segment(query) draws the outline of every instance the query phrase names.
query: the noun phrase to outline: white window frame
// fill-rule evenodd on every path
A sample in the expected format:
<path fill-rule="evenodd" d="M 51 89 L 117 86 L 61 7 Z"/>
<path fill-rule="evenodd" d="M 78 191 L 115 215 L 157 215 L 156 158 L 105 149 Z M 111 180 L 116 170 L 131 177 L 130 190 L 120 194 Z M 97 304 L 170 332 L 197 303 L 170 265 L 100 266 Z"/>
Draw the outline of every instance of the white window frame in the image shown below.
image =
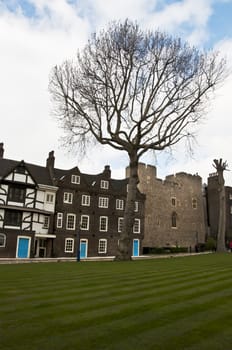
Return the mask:
<path fill-rule="evenodd" d="M 46 215 L 44 217 L 44 222 L 43 227 L 44 229 L 48 229 L 49 227 L 50 217 Z"/>
<path fill-rule="evenodd" d="M 6 235 L 4 233 L 0 233 L 0 241 L 1 243 L 1 239 L 2 237 L 3 244 L 0 244 L 0 248 L 4 248 L 6 245 Z"/>
<path fill-rule="evenodd" d="M 119 210 L 123 210 L 124 208 L 124 200 L 122 199 L 116 199 L 116 209 Z"/>
<path fill-rule="evenodd" d="M 81 205 L 84 206 L 90 206 L 90 195 L 82 195 Z"/>
<path fill-rule="evenodd" d="M 134 219 L 133 232 L 133 233 L 138 234 L 141 232 L 141 227 L 140 229 L 141 224 L 140 219 L 136 218 Z"/>
<path fill-rule="evenodd" d="M 66 228 L 68 230 L 75 230 L 76 222 L 76 214 L 71 213 L 67 213 Z M 73 217 L 73 226 L 71 227 L 70 228 L 68 224 L 69 222 L 69 218 L 72 217 Z"/>
<path fill-rule="evenodd" d="M 109 198 L 107 197 L 99 197 L 98 206 L 100 208 L 108 208 L 109 204 Z"/>
<path fill-rule="evenodd" d="M 59 212 L 57 214 L 57 226 L 56 224 L 57 228 L 62 228 L 63 224 L 63 213 Z"/>
<path fill-rule="evenodd" d="M 100 188 L 104 189 L 108 189 L 109 187 L 109 181 L 107 180 L 101 180 L 100 183 Z"/>
<path fill-rule="evenodd" d="M 74 184 L 80 184 L 80 176 L 78 175 L 72 174 L 71 177 L 71 183 Z"/>
<path fill-rule="evenodd" d="M 108 230 L 108 217 L 106 216 L 100 216 L 99 219 L 99 231 L 102 232 L 107 232 Z M 105 227 L 106 228 L 102 228 L 103 222 Z"/>
<path fill-rule="evenodd" d="M 106 254 L 107 252 L 107 239 L 99 239 L 98 248 L 98 253 L 101 254 Z"/>
<path fill-rule="evenodd" d="M 89 230 L 89 223 L 90 219 L 89 215 L 81 215 L 80 228 L 82 230 Z M 83 226 L 83 219 L 87 220 L 86 221 L 85 226 Z"/>
<path fill-rule="evenodd" d="M 135 205 L 134 212 L 138 212 L 139 208 L 139 202 L 137 201 L 135 201 Z"/>
<path fill-rule="evenodd" d="M 54 193 L 46 193 L 46 203 L 53 203 L 54 201 Z"/>
<path fill-rule="evenodd" d="M 118 217 L 118 232 L 122 232 L 123 220 L 125 219 L 122 217 Z"/>
<path fill-rule="evenodd" d="M 65 241 L 65 253 L 73 253 L 74 251 L 74 239 L 72 238 L 66 238 Z"/>
<path fill-rule="evenodd" d="M 63 201 L 63 202 L 68 204 L 72 204 L 73 200 L 73 193 L 71 192 L 64 192 Z"/>

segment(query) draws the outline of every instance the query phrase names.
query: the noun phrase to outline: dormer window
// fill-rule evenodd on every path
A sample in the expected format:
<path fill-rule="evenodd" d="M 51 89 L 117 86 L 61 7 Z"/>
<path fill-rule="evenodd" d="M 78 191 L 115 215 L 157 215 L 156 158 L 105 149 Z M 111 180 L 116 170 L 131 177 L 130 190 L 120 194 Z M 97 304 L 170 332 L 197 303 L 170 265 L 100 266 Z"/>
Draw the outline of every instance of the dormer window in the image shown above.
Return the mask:
<path fill-rule="evenodd" d="M 78 175 L 71 175 L 71 183 L 74 184 L 80 184 L 80 176 Z"/>
<path fill-rule="evenodd" d="M 100 188 L 104 189 L 108 189 L 109 187 L 109 181 L 105 180 L 101 180 L 100 184 Z"/>

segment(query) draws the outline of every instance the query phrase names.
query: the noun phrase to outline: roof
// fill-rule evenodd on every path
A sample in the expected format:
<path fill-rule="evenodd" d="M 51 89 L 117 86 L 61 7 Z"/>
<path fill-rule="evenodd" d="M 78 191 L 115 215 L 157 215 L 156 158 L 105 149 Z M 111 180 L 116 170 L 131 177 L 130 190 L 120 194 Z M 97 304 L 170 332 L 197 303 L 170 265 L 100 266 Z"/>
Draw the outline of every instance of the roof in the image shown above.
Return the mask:
<path fill-rule="evenodd" d="M 51 177 L 49 173 L 49 170 L 45 167 L 40 166 L 24 162 L 25 166 L 36 182 L 38 184 L 50 185 L 51 186 L 53 185 Z M 5 176 L 6 176 L 17 166 L 22 162 L 18 161 L 9 159 L 2 158 L 1 160 L 0 158 L 0 179 Z"/>

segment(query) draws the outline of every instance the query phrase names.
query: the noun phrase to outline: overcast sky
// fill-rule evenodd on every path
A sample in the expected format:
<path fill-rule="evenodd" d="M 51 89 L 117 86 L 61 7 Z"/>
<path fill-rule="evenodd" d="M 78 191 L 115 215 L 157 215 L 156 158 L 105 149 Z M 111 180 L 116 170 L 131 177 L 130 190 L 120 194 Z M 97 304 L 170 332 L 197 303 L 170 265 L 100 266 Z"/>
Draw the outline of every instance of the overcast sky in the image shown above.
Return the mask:
<path fill-rule="evenodd" d="M 112 20 L 129 18 L 138 21 L 143 28 L 160 29 L 179 36 L 200 48 L 219 50 L 223 56 L 227 56 L 229 68 L 232 61 L 232 0 L 70 0 L 0 0 L 0 142 L 4 142 L 5 158 L 19 160 L 44 165 L 49 151 L 55 150 L 56 167 L 68 169 L 77 165 L 83 173 L 100 173 L 106 164 L 110 164 L 113 178 L 124 178 L 124 169 L 128 161 L 126 154 L 106 148 L 95 148 L 83 160 L 76 154 L 68 154 L 66 150 L 60 147 L 59 139 L 62 135 L 62 130 L 57 127 L 56 121 L 52 115 L 52 106 L 48 90 L 49 75 L 53 66 L 75 55 L 77 50 L 83 47 L 92 33 L 97 32 Z M 186 154 L 184 144 L 180 144 L 171 157 L 166 154 L 148 155 L 143 161 L 158 166 L 158 177 L 163 178 L 167 175 L 181 171 L 194 174 L 198 173 L 206 183 L 208 174 L 214 172 L 212 165 L 214 158 L 222 158 L 227 161 L 232 171 L 232 109 L 231 105 L 232 95 L 232 75 L 230 75 L 208 106 L 208 111 L 203 124 L 197 126 L 197 141 L 192 158 Z M 225 173 L 226 184 L 232 186 L 232 172 Z"/>

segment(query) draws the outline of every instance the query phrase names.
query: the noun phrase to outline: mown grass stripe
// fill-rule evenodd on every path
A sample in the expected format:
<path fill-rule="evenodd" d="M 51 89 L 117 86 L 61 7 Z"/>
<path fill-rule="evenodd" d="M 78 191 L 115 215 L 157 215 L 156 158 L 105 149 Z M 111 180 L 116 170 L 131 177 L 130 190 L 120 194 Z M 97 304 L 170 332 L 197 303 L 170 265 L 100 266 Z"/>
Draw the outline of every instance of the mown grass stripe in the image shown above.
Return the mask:
<path fill-rule="evenodd" d="M 230 297 L 232 293 L 231 270 L 232 255 L 216 255 L 161 260 L 139 261 L 124 263 L 86 263 L 77 264 L 73 263 L 9 266 L 0 267 L 0 274 L 2 286 L 0 294 L 2 302 L 1 310 L 0 345 L 4 349 L 14 349 L 17 343 L 17 350 L 52 349 L 72 349 L 77 348 L 92 349 L 173 349 L 172 345 L 175 340 L 177 349 L 185 349 L 196 344 L 201 344 L 205 348 L 205 342 L 201 339 L 207 318 L 209 330 L 214 328 L 215 344 L 223 331 L 226 336 L 225 346 L 231 339 L 227 330 L 228 319 L 231 315 L 232 302 Z M 226 326 L 222 329 L 221 325 L 214 326 L 218 322 L 226 322 Z M 192 338 L 192 343 L 188 344 L 188 337 Z M 24 282 L 24 275 L 28 276 Z"/>

